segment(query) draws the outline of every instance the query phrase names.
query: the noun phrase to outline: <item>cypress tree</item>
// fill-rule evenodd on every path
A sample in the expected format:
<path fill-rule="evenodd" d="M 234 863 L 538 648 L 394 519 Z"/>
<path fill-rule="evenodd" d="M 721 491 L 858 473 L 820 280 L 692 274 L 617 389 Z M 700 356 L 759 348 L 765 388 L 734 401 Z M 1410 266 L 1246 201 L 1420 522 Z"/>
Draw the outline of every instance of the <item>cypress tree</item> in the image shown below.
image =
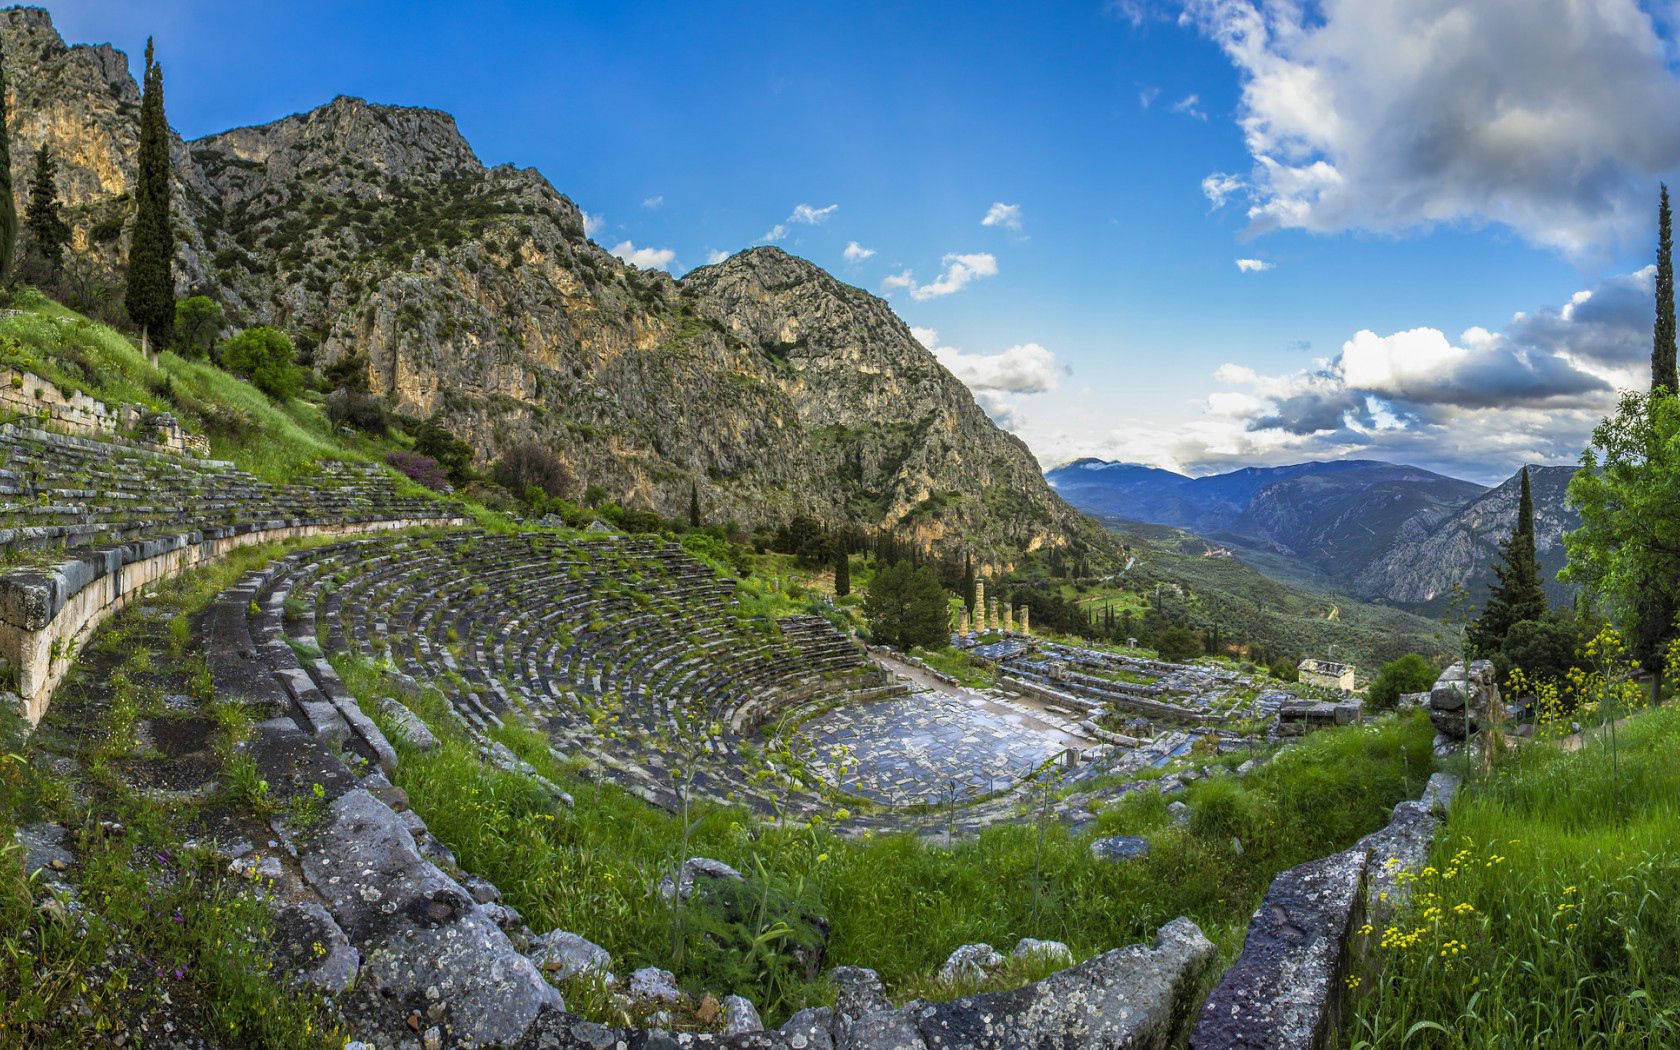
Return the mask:
<path fill-rule="evenodd" d="M 1671 213 L 1666 184 L 1661 187 L 1659 214 L 1659 238 L 1656 281 L 1656 317 L 1654 328 L 1652 359 L 1652 389 L 1665 388 L 1671 395 L 1680 392 L 1680 378 L 1677 374 L 1676 347 L 1676 327 L 1672 249 Z"/>
<path fill-rule="evenodd" d="M 1511 627 L 1518 622 L 1542 619 L 1548 609 L 1538 565 L 1532 497 L 1528 471 L 1526 467 L 1521 472 L 1518 518 L 1513 532 L 1501 549 L 1502 564 L 1495 567 L 1496 582 L 1481 614 L 1471 628 L 1471 639 L 1478 652 L 1487 655 L 1499 649 Z"/>
<path fill-rule="evenodd" d="M 18 238 L 19 226 L 13 190 L 10 148 L 9 115 L 6 102 L 6 83 L 4 55 L 0 52 L 0 283 L 9 280 Z"/>
<path fill-rule="evenodd" d="M 62 264 L 64 250 L 69 243 L 70 229 L 60 215 L 56 186 L 56 165 L 47 143 L 41 143 L 36 154 L 35 172 L 31 184 L 24 225 L 28 235 L 29 250 L 40 262 L 45 275 L 49 277 L 56 275 Z"/>
<path fill-rule="evenodd" d="M 133 322 L 149 335 L 154 345 L 163 345 L 168 339 L 175 311 L 173 272 L 174 240 L 170 220 L 169 143 L 164 108 L 161 66 L 154 61 L 152 41 L 148 38 L 139 134 L 136 210 L 130 246 L 125 301 L 126 310 Z"/>
<path fill-rule="evenodd" d="M 971 552 L 965 552 L 962 582 L 962 597 L 964 604 L 971 616 L 975 613 L 975 591 L 976 579 Z"/>
<path fill-rule="evenodd" d="M 700 506 L 697 489 L 697 485 L 691 485 L 691 498 L 689 508 L 689 523 L 691 527 L 698 528 L 701 523 Z"/>
<path fill-rule="evenodd" d="M 849 552 L 844 542 L 837 542 L 835 549 L 834 580 L 835 592 L 837 597 L 845 597 L 850 594 L 851 590 L 849 563 Z"/>

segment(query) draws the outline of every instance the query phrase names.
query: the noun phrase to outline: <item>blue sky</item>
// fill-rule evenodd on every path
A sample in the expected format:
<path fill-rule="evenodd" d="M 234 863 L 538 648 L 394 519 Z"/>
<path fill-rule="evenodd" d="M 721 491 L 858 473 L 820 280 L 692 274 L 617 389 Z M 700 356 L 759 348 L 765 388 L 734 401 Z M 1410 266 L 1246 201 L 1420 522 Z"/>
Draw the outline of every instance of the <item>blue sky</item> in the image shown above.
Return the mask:
<path fill-rule="evenodd" d="M 1206 471 L 1240 464 L 1357 455 L 1408 461 L 1484 481 L 1504 476 L 1521 461 L 1571 459 L 1618 386 L 1641 382 L 1636 341 L 1650 323 L 1638 273 L 1651 259 L 1656 182 L 1680 169 L 1680 132 L 1642 130 L 1642 119 L 1680 125 L 1670 27 L 1633 0 L 1330 0 L 1301 11 L 1278 0 L 876 4 L 844 3 L 121 3 L 69 0 L 48 5 L 67 41 L 109 41 L 137 56 L 151 32 L 166 70 L 170 122 L 188 138 L 312 108 L 342 93 L 451 111 L 483 161 L 536 167 L 598 222 L 596 241 L 679 273 L 785 229 L 776 242 L 890 301 L 1001 421 L 1027 440 L 1046 467 L 1086 454 Z M 1595 319 L 1567 304 L 1592 291 Z M 851 243 L 873 254 L 848 261 Z"/>

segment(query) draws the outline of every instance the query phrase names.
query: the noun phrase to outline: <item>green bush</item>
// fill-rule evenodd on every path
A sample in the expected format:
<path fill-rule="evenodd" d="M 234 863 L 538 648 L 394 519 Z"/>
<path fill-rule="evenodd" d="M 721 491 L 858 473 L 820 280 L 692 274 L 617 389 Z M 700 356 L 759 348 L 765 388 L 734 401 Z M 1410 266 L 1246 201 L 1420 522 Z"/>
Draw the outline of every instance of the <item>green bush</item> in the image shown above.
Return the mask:
<path fill-rule="evenodd" d="M 931 569 L 904 561 L 899 561 L 878 571 L 869 583 L 863 610 L 870 623 L 871 634 L 877 642 L 897 647 L 906 652 L 917 646 L 932 648 L 943 647 L 948 641 L 950 628 L 946 593 Z"/>
<path fill-rule="evenodd" d="M 221 349 L 218 362 L 228 370 L 244 377 L 269 397 L 282 402 L 296 397 L 302 387 L 302 377 L 295 363 L 292 343 L 282 330 L 264 325 L 245 329 L 227 341 Z"/>
<path fill-rule="evenodd" d="M 1391 709 L 1396 706 L 1400 694 L 1430 690 L 1438 676 L 1438 669 L 1420 654 L 1411 653 L 1385 664 L 1374 678 L 1367 691 L 1367 702 L 1374 709 Z"/>

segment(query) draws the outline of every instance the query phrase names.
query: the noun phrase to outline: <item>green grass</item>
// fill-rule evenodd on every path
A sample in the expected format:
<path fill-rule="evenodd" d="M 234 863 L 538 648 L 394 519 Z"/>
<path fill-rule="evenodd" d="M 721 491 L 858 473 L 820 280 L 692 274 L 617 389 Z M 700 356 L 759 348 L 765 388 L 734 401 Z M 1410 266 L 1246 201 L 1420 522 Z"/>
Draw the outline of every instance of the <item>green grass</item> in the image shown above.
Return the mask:
<path fill-rule="evenodd" d="M 967 653 L 947 647 L 937 650 L 929 650 L 918 647 L 912 650 L 912 655 L 920 659 L 935 669 L 954 678 L 964 686 L 977 689 L 990 687 L 995 684 L 995 675 L 989 667 L 971 657 Z"/>
<path fill-rule="evenodd" d="M 1570 754 L 1545 745 L 1531 746 L 1460 797 L 1417 886 L 1417 901 L 1386 930 L 1372 931 L 1383 973 L 1363 987 L 1347 1042 L 1356 1047 L 1466 1048 L 1471 1047 L 1640 1048 L 1680 1045 L 1680 766 L 1680 711 L 1661 709 L 1633 717 L 1621 730 L 1614 760 L 1606 740 Z"/>
<path fill-rule="evenodd" d="M 710 856 L 763 875 L 792 904 L 825 916 L 832 925 L 826 965 L 853 964 L 875 968 L 897 997 L 934 995 L 933 973 L 951 950 L 970 941 L 987 941 L 1007 951 L 1024 935 L 1066 941 L 1080 957 L 1152 938 L 1159 925 L 1187 914 L 1233 956 L 1253 908 L 1276 871 L 1335 849 L 1382 825 L 1395 801 L 1415 795 L 1431 768 L 1428 719 L 1415 715 L 1364 728 L 1326 731 L 1290 750 L 1240 784 L 1228 777 L 1193 783 L 1184 796 L 1197 815 L 1189 830 L 1171 825 L 1162 796 L 1141 792 L 1098 818 L 1099 833 L 1144 833 L 1154 846 L 1148 859 L 1123 866 L 1092 860 L 1089 834 L 1073 834 L 1054 822 L 996 827 L 947 849 L 904 833 L 844 839 L 823 827 L 778 827 L 735 809 L 702 806 L 685 845 L 681 820 L 614 787 L 578 777 L 576 768 L 553 760 L 542 737 L 527 731 L 500 731 L 502 740 L 575 796 L 575 809 L 557 808 L 528 778 L 487 768 L 447 716 L 441 695 L 408 701 L 441 737 L 441 749 L 426 755 L 404 748 L 395 778 L 433 831 L 467 867 L 496 883 L 537 932 L 565 928 L 603 944 L 623 969 L 653 964 L 673 969 L 691 990 L 748 994 L 774 1019 L 830 996 L 824 983 L 757 974 L 730 988 L 708 983 L 717 976 L 677 950 L 680 921 L 655 893 L 658 881 L 684 854 Z M 341 654 L 333 661 L 369 712 L 385 689 L 377 666 Z"/>

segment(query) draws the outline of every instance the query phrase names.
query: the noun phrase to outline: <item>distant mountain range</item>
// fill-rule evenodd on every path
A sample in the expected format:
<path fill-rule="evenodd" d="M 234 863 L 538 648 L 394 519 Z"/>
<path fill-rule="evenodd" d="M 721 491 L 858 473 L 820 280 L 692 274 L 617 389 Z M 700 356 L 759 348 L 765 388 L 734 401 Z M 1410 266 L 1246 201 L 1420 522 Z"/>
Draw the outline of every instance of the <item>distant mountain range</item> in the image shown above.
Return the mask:
<path fill-rule="evenodd" d="M 1478 605 L 1491 581 L 1499 546 L 1514 526 L 1519 488 L 1515 477 L 1492 489 L 1415 467 L 1368 460 L 1317 462 L 1242 470 L 1196 478 L 1153 467 L 1083 458 L 1047 473 L 1051 486 L 1074 507 L 1095 515 L 1183 528 L 1256 557 L 1264 566 L 1282 558 L 1368 599 L 1386 601 L 1422 611 L 1440 612 L 1450 601 L 1456 585 L 1462 585 Z M 1555 601 L 1567 598 L 1567 589 L 1554 578 L 1564 562 L 1561 535 L 1579 523 L 1563 496 L 1574 467 L 1532 467 L 1540 559 Z"/>

